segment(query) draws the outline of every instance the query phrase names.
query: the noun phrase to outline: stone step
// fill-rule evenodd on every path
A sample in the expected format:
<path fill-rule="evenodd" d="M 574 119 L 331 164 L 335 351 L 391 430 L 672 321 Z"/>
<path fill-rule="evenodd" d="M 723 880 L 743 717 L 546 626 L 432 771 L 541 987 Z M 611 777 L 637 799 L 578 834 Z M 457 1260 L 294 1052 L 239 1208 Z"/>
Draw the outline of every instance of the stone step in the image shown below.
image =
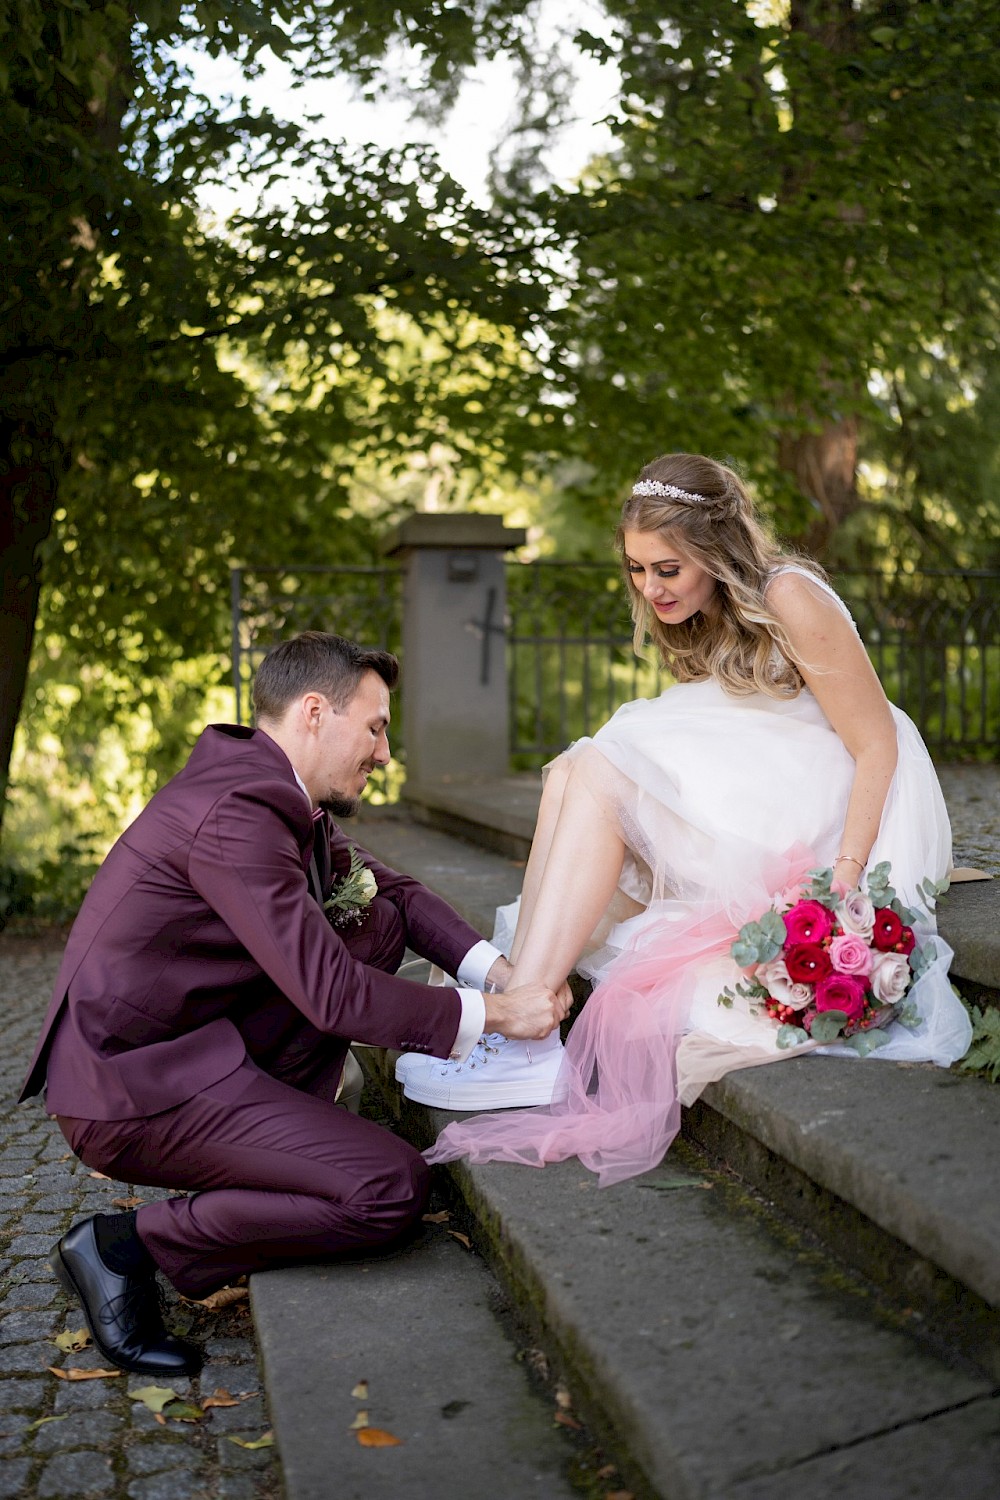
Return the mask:
<path fill-rule="evenodd" d="M 556 1406 L 531 1384 L 529 1370 L 501 1321 L 505 1311 L 497 1284 L 479 1259 L 450 1234 L 445 1224 L 426 1225 L 421 1239 L 391 1254 L 324 1266 L 298 1267 L 255 1275 L 251 1281 L 252 1306 L 276 1441 L 280 1451 L 286 1500 L 439 1500 L 477 1495 L 496 1500 L 571 1500 L 576 1492 L 566 1475 L 575 1453 L 566 1431 L 552 1421 Z M 363 1446 L 355 1425 L 362 1412 L 369 1427 L 399 1440 L 397 1445 Z"/>
<path fill-rule="evenodd" d="M 605 1190 L 574 1160 L 540 1170 L 497 1164 L 448 1168 L 477 1219 L 476 1245 L 507 1284 L 549 1359 L 561 1369 L 575 1410 L 613 1457 L 632 1495 L 648 1500 L 800 1500 L 804 1495 L 869 1500 L 935 1500 L 943 1494 L 979 1500 L 994 1496 L 1000 1451 L 1000 1397 L 996 1379 L 927 1338 L 921 1319 L 883 1300 L 863 1278 L 850 1275 L 809 1237 L 774 1216 L 760 1198 L 685 1142 L 676 1142 L 659 1169 Z M 401 1100 L 391 1077 L 392 1054 L 364 1051 L 365 1069 L 416 1144 L 429 1143 L 451 1116 Z M 434 1493 L 472 1494 L 472 1487 Z"/>
<path fill-rule="evenodd" d="M 742 1070 L 709 1087 L 694 1109 L 685 1112 L 684 1132 L 759 1189 L 851 1263 L 912 1306 L 979 1365 L 1000 1379 L 1000 1096 L 1000 1088 L 954 1070 L 870 1060 L 799 1057 L 762 1068 Z M 414 875 L 444 896 L 478 929 L 489 935 L 495 906 L 515 897 L 522 877 L 519 863 L 397 816 L 366 817 L 358 828 L 359 841 L 389 864 Z M 962 900 L 975 887 L 964 887 L 952 899 Z"/>

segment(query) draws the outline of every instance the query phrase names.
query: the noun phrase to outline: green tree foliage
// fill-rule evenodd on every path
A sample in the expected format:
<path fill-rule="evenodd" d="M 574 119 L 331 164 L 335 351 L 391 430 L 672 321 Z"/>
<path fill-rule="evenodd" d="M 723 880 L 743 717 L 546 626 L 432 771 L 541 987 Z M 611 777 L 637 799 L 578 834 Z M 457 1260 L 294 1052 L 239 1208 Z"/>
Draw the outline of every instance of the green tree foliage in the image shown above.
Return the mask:
<path fill-rule="evenodd" d="M 226 564 L 243 558 L 355 561 L 370 551 L 371 527 L 351 509 L 353 466 L 405 467 L 410 454 L 451 435 L 451 418 L 461 413 L 460 448 L 486 427 L 486 394 L 512 349 L 509 327 L 524 328 L 541 302 L 519 269 L 518 233 L 472 205 L 422 148 L 352 149 L 258 112 L 198 96 L 176 55 L 180 41 L 231 54 L 252 73 L 265 47 L 281 55 L 298 25 L 297 67 L 305 75 L 335 66 L 339 22 L 312 6 L 134 4 L 18 1 L 0 7 L 0 196 L 6 225 L 0 361 L 0 537 L 5 565 L 0 611 L 0 776 L 7 768 L 44 577 L 47 664 L 37 681 L 41 693 L 58 656 L 76 672 L 101 661 L 132 707 L 156 702 L 156 686 L 179 662 L 225 644 Z M 260 205 L 221 233 L 207 228 L 197 212 L 196 187 L 229 174 L 259 187 Z M 290 206 L 275 209 L 269 189 L 288 175 L 309 186 Z M 435 339 L 433 358 L 412 359 L 413 342 Z M 350 53 L 350 16 L 344 13 L 342 40 Z"/>
<path fill-rule="evenodd" d="M 375 531 L 435 463 L 458 500 L 508 468 L 564 498 L 551 526 L 587 551 L 605 533 L 620 484 L 656 450 L 690 447 L 734 457 L 769 496 L 781 524 L 842 562 L 896 555 L 971 565 L 998 562 L 990 504 L 998 473 L 992 414 L 1000 398 L 997 344 L 997 108 L 987 0 L 594 0 L 586 30 L 571 13 L 556 51 L 539 40 L 540 0 L 418 0 L 181 5 L 177 0 L 0 0 L 0 198 L 5 228 L 0 306 L 0 778 L 7 767 L 44 580 L 38 664 L 28 703 L 39 733 L 70 724 L 96 765 L 108 716 L 130 716 L 132 742 L 156 776 L 188 734 L 196 693 L 220 673 L 226 638 L 225 565 L 242 560 L 367 560 Z M 444 112 L 477 58 L 505 51 L 520 69 L 522 113 L 488 210 L 472 204 L 423 147 L 352 148 L 247 104 L 202 97 L 185 71 L 183 45 L 230 57 L 251 77 L 273 53 L 301 80 L 348 74 L 373 97 L 390 78 L 430 114 Z M 609 118 L 614 147 L 571 188 L 556 191 L 539 172 L 539 154 L 567 114 L 567 77 L 577 52 L 613 62 L 622 84 Z M 258 206 L 216 230 L 197 211 L 198 188 L 232 178 L 257 190 Z"/>

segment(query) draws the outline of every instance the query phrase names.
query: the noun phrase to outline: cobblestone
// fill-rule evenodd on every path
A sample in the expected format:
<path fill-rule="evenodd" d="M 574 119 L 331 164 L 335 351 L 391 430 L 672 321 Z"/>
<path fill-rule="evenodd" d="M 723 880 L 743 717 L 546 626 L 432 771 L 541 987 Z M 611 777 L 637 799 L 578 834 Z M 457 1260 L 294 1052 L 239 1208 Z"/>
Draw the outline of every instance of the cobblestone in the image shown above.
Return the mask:
<path fill-rule="evenodd" d="M 47 1373 L 47 1366 L 89 1368 L 107 1365 L 91 1348 L 65 1356 L 52 1341 L 55 1332 L 83 1327 L 82 1311 L 59 1288 L 46 1258 L 55 1240 L 73 1223 L 132 1191 L 129 1184 L 95 1178 L 69 1152 L 64 1138 L 36 1100 L 23 1107 L 14 1103 L 45 1009 L 61 950 L 60 940 L 0 935 L 0 1031 L 5 1039 L 0 1067 L 0 1500 L 228 1500 L 272 1500 L 281 1490 L 275 1450 L 245 1451 L 226 1439 L 231 1430 L 254 1440 L 269 1424 L 247 1304 L 216 1314 L 183 1303 L 167 1288 L 167 1322 L 201 1344 L 209 1361 L 203 1380 L 172 1382 L 179 1396 L 194 1403 L 218 1389 L 260 1393 L 238 1408 L 212 1408 L 201 1422 L 157 1424 L 151 1411 L 128 1394 L 151 1381 L 128 1375 L 106 1380 L 62 1381 Z M 147 1202 L 169 1195 L 143 1186 L 138 1193 Z"/>

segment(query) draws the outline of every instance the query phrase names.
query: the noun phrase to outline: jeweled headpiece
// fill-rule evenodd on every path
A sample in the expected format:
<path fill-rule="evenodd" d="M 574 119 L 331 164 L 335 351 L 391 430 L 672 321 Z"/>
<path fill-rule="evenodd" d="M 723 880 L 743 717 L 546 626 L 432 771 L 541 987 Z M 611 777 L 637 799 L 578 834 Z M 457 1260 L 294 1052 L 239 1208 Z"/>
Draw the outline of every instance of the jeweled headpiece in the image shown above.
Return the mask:
<path fill-rule="evenodd" d="M 633 487 L 632 496 L 661 496 L 694 503 L 708 503 L 708 498 L 698 493 L 690 492 L 672 485 L 656 480 L 639 480 Z"/>

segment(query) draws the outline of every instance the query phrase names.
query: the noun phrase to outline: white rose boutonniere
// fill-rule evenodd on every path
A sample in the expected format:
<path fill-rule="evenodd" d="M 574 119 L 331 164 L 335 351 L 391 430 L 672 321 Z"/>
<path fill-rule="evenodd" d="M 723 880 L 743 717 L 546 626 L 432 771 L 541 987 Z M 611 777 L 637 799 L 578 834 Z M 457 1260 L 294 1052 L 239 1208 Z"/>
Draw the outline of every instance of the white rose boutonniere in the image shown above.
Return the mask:
<path fill-rule="evenodd" d="M 360 924 L 379 889 L 373 873 L 364 863 L 357 849 L 351 845 L 349 870 L 335 885 L 331 895 L 324 904 L 323 909 L 333 927 L 342 927 L 352 922 Z"/>

